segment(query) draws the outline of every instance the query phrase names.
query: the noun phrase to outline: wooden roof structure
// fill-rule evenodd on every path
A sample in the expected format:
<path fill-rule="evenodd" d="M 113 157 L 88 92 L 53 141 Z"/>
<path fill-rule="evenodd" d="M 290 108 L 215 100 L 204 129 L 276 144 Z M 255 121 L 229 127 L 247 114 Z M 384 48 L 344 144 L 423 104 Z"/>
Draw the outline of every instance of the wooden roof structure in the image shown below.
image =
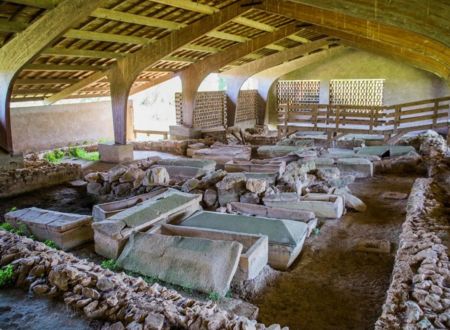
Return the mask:
<path fill-rule="evenodd" d="M 400 60 L 448 79 L 450 75 L 450 3 L 444 0 L 403 0 L 380 2 L 364 0 L 177 0 L 92 0 L 87 14 L 64 27 L 63 31 L 47 42 L 34 54 L 28 54 L 29 58 L 14 77 L 11 101 L 45 100 L 49 104 L 65 98 L 97 97 L 110 95 L 110 83 L 108 77 L 112 69 L 123 64 L 139 62 L 135 69 L 139 71 L 130 91 L 135 93 L 171 78 L 195 63 L 199 63 L 212 56 L 221 56 L 238 45 L 250 44 L 265 35 L 269 36 L 284 28 L 293 32 L 287 35 L 224 65 L 222 71 L 307 43 L 322 39 L 329 39 L 329 48 L 341 44 L 370 51 Z M 14 56 L 18 52 L 33 52 L 32 46 L 21 44 L 22 50 L 12 46 L 14 39 L 18 40 L 39 21 L 48 17 L 67 0 L 0 0 L 0 65 L 3 57 Z M 75 11 L 78 2 L 80 10 L 86 1 L 72 0 Z"/>

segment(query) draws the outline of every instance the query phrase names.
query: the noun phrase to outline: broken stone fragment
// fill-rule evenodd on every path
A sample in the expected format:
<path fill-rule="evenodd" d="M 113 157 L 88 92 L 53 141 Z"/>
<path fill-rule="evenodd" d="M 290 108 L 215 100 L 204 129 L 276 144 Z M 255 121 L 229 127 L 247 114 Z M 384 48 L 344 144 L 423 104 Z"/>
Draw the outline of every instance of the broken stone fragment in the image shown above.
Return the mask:
<path fill-rule="evenodd" d="M 216 190 L 212 189 L 206 189 L 203 196 L 203 200 L 207 207 L 212 207 L 216 205 L 218 199 L 218 195 Z"/>
<path fill-rule="evenodd" d="M 160 166 L 156 166 L 146 171 L 143 182 L 144 187 L 145 186 L 158 185 L 168 185 L 170 180 L 170 178 L 169 174 L 165 168 Z"/>
<path fill-rule="evenodd" d="M 127 172 L 128 168 L 126 166 L 120 165 L 111 169 L 108 173 L 109 178 L 109 182 L 111 182 L 118 181 L 121 176 L 126 172 Z"/>
<path fill-rule="evenodd" d="M 260 202 L 260 198 L 257 193 L 248 192 L 240 196 L 240 200 L 238 200 L 242 203 L 257 204 L 261 203 Z"/>
<path fill-rule="evenodd" d="M 100 195 L 100 192 L 102 188 L 102 185 L 100 183 L 94 182 L 89 182 L 87 186 L 87 193 L 89 194 L 96 195 Z"/>
<path fill-rule="evenodd" d="M 263 179 L 248 179 L 246 183 L 246 189 L 253 193 L 260 194 L 265 192 L 267 188 L 267 181 Z"/>

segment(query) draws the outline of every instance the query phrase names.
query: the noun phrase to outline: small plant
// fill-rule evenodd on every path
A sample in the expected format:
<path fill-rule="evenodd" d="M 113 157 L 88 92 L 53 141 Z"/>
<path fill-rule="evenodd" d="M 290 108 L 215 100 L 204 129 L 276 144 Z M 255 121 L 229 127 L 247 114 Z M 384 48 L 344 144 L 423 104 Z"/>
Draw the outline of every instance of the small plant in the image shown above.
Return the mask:
<path fill-rule="evenodd" d="M 90 161 L 98 161 L 100 158 L 99 152 L 88 152 L 83 148 L 77 147 L 73 147 L 75 148 L 69 148 L 69 155 L 73 157 Z"/>
<path fill-rule="evenodd" d="M 0 224 L 0 229 L 16 234 L 22 236 L 27 236 L 28 232 L 27 226 L 23 224 L 21 225 L 17 228 L 8 223 L 4 223 Z"/>
<path fill-rule="evenodd" d="M 12 207 L 10 210 L 10 212 L 16 211 L 17 209 L 17 207 Z"/>
<path fill-rule="evenodd" d="M 64 158 L 65 154 L 64 152 L 58 149 L 54 149 L 56 150 L 50 151 L 44 154 L 44 159 L 51 163 L 57 164 L 61 162 L 62 158 Z"/>
<path fill-rule="evenodd" d="M 144 276 L 143 278 L 145 282 L 149 284 L 153 284 L 158 282 L 158 278 L 157 277 L 149 276 Z"/>
<path fill-rule="evenodd" d="M 118 267 L 116 261 L 112 259 L 108 259 L 101 262 L 101 267 L 103 267 L 105 269 L 111 270 L 113 271 L 118 269 Z"/>
<path fill-rule="evenodd" d="M 13 232 L 15 230 L 13 226 L 11 224 L 7 223 L 3 223 L 1 224 L 0 225 L 0 229 L 10 232 Z"/>
<path fill-rule="evenodd" d="M 318 236 L 320 233 L 320 229 L 318 228 L 314 228 L 313 230 L 313 234 L 316 236 Z"/>
<path fill-rule="evenodd" d="M 220 300 L 220 294 L 217 292 L 211 292 L 208 297 L 209 299 L 213 301 L 217 301 Z"/>
<path fill-rule="evenodd" d="M 13 281 L 13 267 L 12 265 L 8 265 L 6 266 L 1 268 L 0 271 L 0 287 L 5 287 L 3 286 L 11 285 Z"/>
<path fill-rule="evenodd" d="M 229 292 L 228 290 L 225 296 L 227 298 L 232 298 L 232 293 L 229 289 Z"/>
<path fill-rule="evenodd" d="M 45 240 L 43 243 L 49 247 L 55 249 L 57 249 L 58 248 L 55 242 L 51 240 Z"/>

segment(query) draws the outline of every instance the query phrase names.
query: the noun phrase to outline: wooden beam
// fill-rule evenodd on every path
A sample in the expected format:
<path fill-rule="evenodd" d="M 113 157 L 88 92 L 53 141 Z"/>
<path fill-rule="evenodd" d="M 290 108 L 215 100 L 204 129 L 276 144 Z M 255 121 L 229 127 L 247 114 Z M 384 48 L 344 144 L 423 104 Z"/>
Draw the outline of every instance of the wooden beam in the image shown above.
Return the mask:
<path fill-rule="evenodd" d="M 51 84 L 49 85 L 56 84 L 71 84 L 75 83 L 80 80 L 76 79 L 58 79 L 54 78 L 56 79 L 17 79 L 14 84 L 15 85 L 42 85 Z"/>
<path fill-rule="evenodd" d="M 250 38 L 249 38 L 228 33 L 219 31 L 212 31 L 206 34 L 209 37 L 211 37 L 225 40 L 237 42 L 242 43 L 250 40 Z"/>
<path fill-rule="evenodd" d="M 264 48 L 273 50 L 278 51 L 282 51 L 286 49 L 285 47 L 274 44 L 270 44 L 272 45 L 268 45 Z"/>
<path fill-rule="evenodd" d="M 165 61 L 174 62 L 187 63 L 191 64 L 196 62 L 196 60 L 194 59 L 186 58 L 175 56 L 167 56 L 160 60 Z"/>
<path fill-rule="evenodd" d="M 312 42 L 308 39 L 303 37 L 301 37 L 297 35 L 290 35 L 292 36 L 288 36 L 288 39 L 301 43 L 305 43 Z"/>
<path fill-rule="evenodd" d="M 45 9 L 51 9 L 57 6 L 62 0 L 6 0 L 6 2 L 8 2 L 22 5 L 27 6 L 40 8 Z"/>
<path fill-rule="evenodd" d="M 151 0 L 154 2 L 178 8 L 184 9 L 190 11 L 197 12 L 203 14 L 211 15 L 219 11 L 217 8 L 210 6 L 191 1 L 192 0 Z"/>
<path fill-rule="evenodd" d="M 9 21 L 4 19 L 0 19 L 0 32 L 17 33 L 22 31 L 27 28 L 27 24 L 23 22 L 13 21 Z"/>
<path fill-rule="evenodd" d="M 90 16 L 94 17 L 127 23 L 147 26 L 165 29 L 170 30 L 177 30 L 186 26 L 186 24 L 182 23 L 173 22 L 171 21 L 154 18 L 122 12 L 114 10 L 106 9 L 102 8 L 98 8 L 92 12 Z"/>
<path fill-rule="evenodd" d="M 104 69 L 104 68 L 96 66 L 86 65 L 72 65 L 64 64 L 60 65 L 56 64 L 28 64 L 23 67 L 24 72 L 25 71 L 98 71 Z"/>
<path fill-rule="evenodd" d="M 94 32 L 90 31 L 78 30 L 72 29 L 67 32 L 63 37 L 69 38 L 87 40 L 108 42 L 119 43 L 133 44 L 142 45 L 147 45 L 155 41 L 151 39 L 133 36 L 128 36 L 109 33 Z"/>
<path fill-rule="evenodd" d="M 137 85 L 133 85 L 133 86 L 130 92 L 130 96 L 140 92 L 150 88 L 154 86 L 169 80 L 177 76 L 176 75 L 175 73 L 169 73 L 165 75 L 151 80 L 145 83 Z"/>
<path fill-rule="evenodd" d="M 148 68 L 143 71 L 144 72 L 171 72 L 169 73 L 174 72 L 174 69 L 158 68 Z"/>
<path fill-rule="evenodd" d="M 277 28 L 267 24 L 266 24 L 250 19 L 241 16 L 232 20 L 232 21 L 241 25 L 268 32 L 274 32 Z"/>
<path fill-rule="evenodd" d="M 264 55 L 256 53 L 251 53 L 249 54 L 244 56 L 243 58 L 248 59 L 256 60 L 261 58 L 265 56 Z"/>
<path fill-rule="evenodd" d="M 75 57 L 98 58 L 118 59 L 123 57 L 125 55 L 119 53 L 103 51 L 88 50 L 78 49 L 54 48 L 47 48 L 41 53 L 44 55 L 62 56 Z"/>
<path fill-rule="evenodd" d="M 51 104 L 55 102 L 71 95 L 91 84 L 92 84 L 102 79 L 106 76 L 106 72 L 101 71 L 93 74 L 87 78 L 84 79 L 66 88 L 60 92 L 51 96 L 51 97 L 45 99 L 45 103 L 47 104 Z"/>
<path fill-rule="evenodd" d="M 205 46 L 193 44 L 189 44 L 182 47 L 184 50 L 188 50 L 192 51 L 208 53 L 216 53 L 222 50 L 220 48 Z"/>

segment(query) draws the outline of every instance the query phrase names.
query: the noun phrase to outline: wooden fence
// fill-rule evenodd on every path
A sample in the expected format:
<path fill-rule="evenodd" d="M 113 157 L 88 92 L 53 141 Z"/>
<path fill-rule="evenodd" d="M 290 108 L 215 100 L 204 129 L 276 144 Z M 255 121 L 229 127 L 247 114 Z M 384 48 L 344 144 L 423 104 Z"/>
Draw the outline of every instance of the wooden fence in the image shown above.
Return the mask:
<path fill-rule="evenodd" d="M 394 135 L 404 134 L 408 132 L 449 126 L 450 110 L 450 96 L 388 106 L 362 106 L 318 104 L 280 104 L 278 116 L 278 137 L 285 137 L 298 131 L 326 131 L 330 138 L 336 135 L 355 133 L 368 134 L 383 134 L 387 139 Z"/>

